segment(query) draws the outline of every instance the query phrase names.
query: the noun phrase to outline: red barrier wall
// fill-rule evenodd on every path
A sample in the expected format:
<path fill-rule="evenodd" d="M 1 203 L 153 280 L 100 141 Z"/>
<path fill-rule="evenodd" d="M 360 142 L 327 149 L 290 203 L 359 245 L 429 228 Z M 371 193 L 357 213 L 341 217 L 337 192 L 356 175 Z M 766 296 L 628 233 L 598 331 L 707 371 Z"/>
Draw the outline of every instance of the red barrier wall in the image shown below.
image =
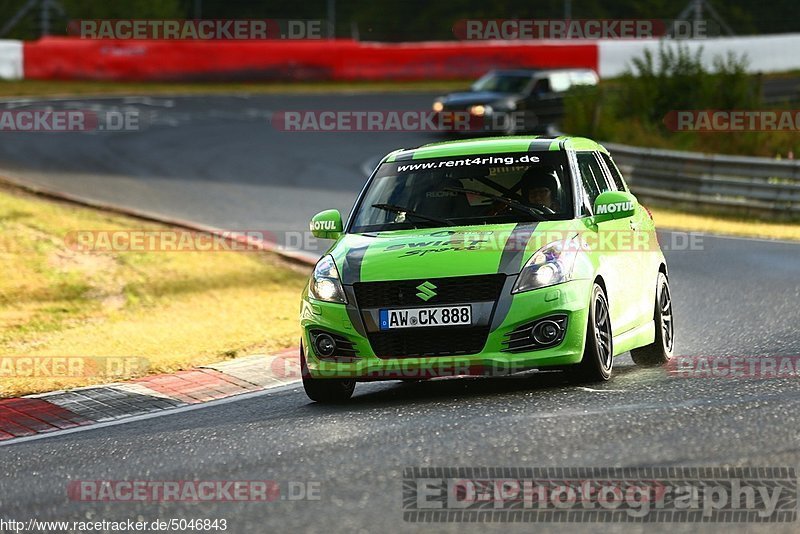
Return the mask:
<path fill-rule="evenodd" d="M 475 78 L 491 68 L 528 67 L 598 67 L 598 51 L 596 43 L 482 41 L 478 42 L 366 43 L 348 40 L 200 41 L 87 40 L 75 38 L 47 38 L 24 43 L 23 56 L 25 79 L 161 80 L 407 80 Z"/>

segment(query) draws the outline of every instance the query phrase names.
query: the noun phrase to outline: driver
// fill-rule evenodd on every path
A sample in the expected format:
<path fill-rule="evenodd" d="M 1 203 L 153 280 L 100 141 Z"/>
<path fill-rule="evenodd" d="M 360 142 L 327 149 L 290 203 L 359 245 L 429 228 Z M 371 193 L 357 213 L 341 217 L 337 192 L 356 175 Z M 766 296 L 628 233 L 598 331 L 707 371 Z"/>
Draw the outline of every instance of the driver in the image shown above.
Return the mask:
<path fill-rule="evenodd" d="M 561 208 L 559 198 L 560 182 L 555 168 L 551 166 L 534 166 L 525 171 L 521 179 L 522 187 L 522 197 L 527 204 L 533 206 L 544 206 L 550 209 L 554 212 L 560 211 Z"/>

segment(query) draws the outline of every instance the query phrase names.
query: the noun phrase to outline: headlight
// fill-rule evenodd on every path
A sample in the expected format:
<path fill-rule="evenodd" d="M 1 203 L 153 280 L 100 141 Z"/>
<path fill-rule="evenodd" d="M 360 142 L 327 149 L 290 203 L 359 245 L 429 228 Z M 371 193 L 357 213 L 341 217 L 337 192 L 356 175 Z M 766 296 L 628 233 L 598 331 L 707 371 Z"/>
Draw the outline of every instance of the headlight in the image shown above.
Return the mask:
<path fill-rule="evenodd" d="M 321 258 L 316 265 L 309 284 L 309 294 L 315 299 L 328 302 L 342 303 L 346 303 L 347 301 L 334 260 L 329 254 Z"/>
<path fill-rule="evenodd" d="M 482 116 L 487 114 L 491 114 L 493 110 L 491 106 L 485 105 L 474 105 L 469 108 L 469 112 L 473 115 L 478 116 Z"/>
<path fill-rule="evenodd" d="M 524 266 L 511 293 L 518 293 L 562 283 L 570 280 L 577 253 L 579 249 L 579 244 L 577 238 L 565 241 L 559 240 L 548 244 L 537 251 Z"/>
<path fill-rule="evenodd" d="M 439 113 L 437 112 L 441 112 L 444 108 L 444 107 L 443 103 L 439 101 L 435 101 L 432 106 L 433 111 Z"/>

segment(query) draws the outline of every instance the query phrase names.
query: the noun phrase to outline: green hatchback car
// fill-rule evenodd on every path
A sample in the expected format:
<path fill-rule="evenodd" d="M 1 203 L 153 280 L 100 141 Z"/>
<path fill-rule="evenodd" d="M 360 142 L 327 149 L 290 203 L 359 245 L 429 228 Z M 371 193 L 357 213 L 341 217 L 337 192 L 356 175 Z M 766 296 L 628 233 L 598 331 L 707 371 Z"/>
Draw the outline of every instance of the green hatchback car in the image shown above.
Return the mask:
<path fill-rule="evenodd" d="M 317 264 L 301 299 L 301 367 L 305 391 L 313 401 L 334 402 L 349 399 L 357 381 L 388 380 L 421 380 L 445 376 L 498 376 L 536 369 L 562 369 L 583 382 L 609 380 L 614 356 L 629 351 L 637 364 L 656 365 L 669 361 L 673 352 L 673 319 L 667 267 L 650 213 L 636 201 L 606 149 L 587 138 L 505 137 L 437 143 L 393 152 L 385 156 L 362 189 L 346 224 L 336 210 L 323 211 L 312 218 L 310 228 L 315 237 L 336 240 Z"/>

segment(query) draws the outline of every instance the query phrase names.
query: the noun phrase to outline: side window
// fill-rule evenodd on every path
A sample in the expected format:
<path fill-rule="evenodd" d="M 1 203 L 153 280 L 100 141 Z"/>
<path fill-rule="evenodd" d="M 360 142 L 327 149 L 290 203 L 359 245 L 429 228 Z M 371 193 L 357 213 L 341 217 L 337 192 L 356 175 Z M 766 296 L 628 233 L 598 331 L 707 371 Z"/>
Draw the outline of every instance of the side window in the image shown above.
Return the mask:
<path fill-rule="evenodd" d="M 571 85 L 597 85 L 597 78 L 595 74 L 589 71 L 575 71 L 570 73 Z"/>
<path fill-rule="evenodd" d="M 624 181 L 620 172 L 611 158 L 607 154 L 603 153 L 601 156 L 607 167 L 609 171 L 610 175 L 613 180 L 615 186 L 618 191 L 627 191 Z"/>
<path fill-rule="evenodd" d="M 593 152 L 578 152 L 576 155 L 581 176 L 584 189 L 588 198 L 584 199 L 584 208 L 583 212 L 586 214 L 592 214 L 592 207 L 596 199 L 600 193 L 612 189 L 608 186 L 600 165 Z"/>
<path fill-rule="evenodd" d="M 551 92 L 549 79 L 545 78 L 541 78 L 536 81 L 532 91 L 532 94 L 539 96 L 547 94 Z"/>

